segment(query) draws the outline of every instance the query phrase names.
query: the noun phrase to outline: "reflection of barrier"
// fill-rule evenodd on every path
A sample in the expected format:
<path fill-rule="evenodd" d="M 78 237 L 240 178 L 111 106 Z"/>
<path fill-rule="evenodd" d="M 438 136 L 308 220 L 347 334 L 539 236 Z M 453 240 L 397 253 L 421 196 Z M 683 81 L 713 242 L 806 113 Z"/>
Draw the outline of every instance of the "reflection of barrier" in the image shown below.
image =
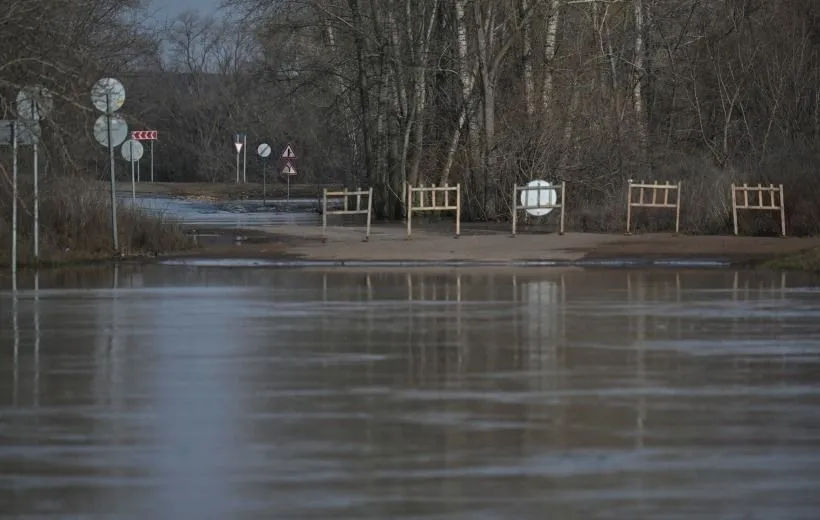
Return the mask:
<path fill-rule="evenodd" d="M 354 191 L 349 191 L 345 189 L 341 191 L 333 191 L 323 190 L 322 209 L 322 229 L 323 239 L 327 241 L 326 232 L 328 215 L 357 215 L 361 214 L 366 215 L 366 233 L 364 241 L 369 241 L 371 230 L 372 200 L 372 194 L 373 190 L 372 187 L 366 190 L 359 188 Z M 328 210 L 328 198 L 343 199 L 342 209 L 338 210 Z M 350 209 L 349 201 L 351 197 L 355 197 L 355 209 Z M 367 204 L 365 208 L 362 208 L 362 197 L 367 196 Z"/>
<path fill-rule="evenodd" d="M 517 228 L 517 214 L 519 210 L 547 210 L 542 214 L 546 214 L 555 209 L 560 209 L 559 234 L 564 235 L 565 209 L 565 181 L 559 185 L 551 186 L 515 186 L 513 191 L 512 218 L 512 236 L 515 237 Z M 555 200 L 561 203 L 555 203 L 550 201 L 553 197 L 547 196 L 546 200 L 542 200 L 542 191 L 553 191 Z M 526 204 L 519 204 L 519 198 L 521 194 L 525 194 Z M 535 192 L 536 194 L 534 206 L 530 200 L 530 192 Z M 558 193 L 560 190 L 560 198 Z"/>
<path fill-rule="evenodd" d="M 764 211 L 780 211 L 781 235 L 786 236 L 784 203 L 783 194 L 783 184 L 764 186 L 760 184 L 756 186 L 749 186 L 745 183 L 741 186 L 731 185 L 732 198 L 732 204 L 734 231 L 735 236 L 739 234 L 737 212 L 738 209 L 742 209 Z M 757 193 L 756 202 L 753 197 L 751 203 L 749 193 Z M 768 200 L 764 197 L 764 193 L 768 195 Z"/>
<path fill-rule="evenodd" d="M 628 184 L 627 225 L 626 234 L 631 234 L 631 215 L 633 207 L 657 208 L 660 209 L 667 208 L 676 210 L 675 225 L 675 233 L 679 233 L 680 211 L 681 182 L 675 184 L 668 182 L 660 184 L 656 181 L 652 184 L 638 183 L 634 183 L 629 179 Z M 670 202 L 670 191 L 676 190 L 676 196 L 674 202 Z M 637 202 L 633 199 L 633 190 L 639 190 Z M 651 190 L 651 199 L 647 200 L 645 190 Z M 658 197 L 660 192 L 662 192 L 662 200 Z"/>
<path fill-rule="evenodd" d="M 414 212 L 445 211 L 455 211 L 456 217 L 456 238 L 460 237 L 460 215 L 461 211 L 460 192 L 460 183 L 453 187 L 446 185 L 442 186 L 418 187 L 407 186 L 407 237 L 410 237 L 412 229 L 412 216 Z M 454 204 L 450 202 L 450 194 L 455 194 L 455 199 Z M 443 200 L 437 200 L 437 194 L 443 193 Z M 428 200 L 427 194 L 430 194 L 429 200 L 430 204 L 427 204 Z M 418 193 L 418 198 L 413 195 Z"/>

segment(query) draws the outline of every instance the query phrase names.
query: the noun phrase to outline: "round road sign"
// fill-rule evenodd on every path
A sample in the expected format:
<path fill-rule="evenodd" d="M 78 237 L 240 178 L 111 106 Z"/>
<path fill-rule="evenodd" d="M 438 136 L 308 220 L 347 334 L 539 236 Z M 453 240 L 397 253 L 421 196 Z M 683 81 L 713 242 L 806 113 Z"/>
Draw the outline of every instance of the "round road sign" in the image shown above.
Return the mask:
<path fill-rule="evenodd" d="M 19 118 L 27 120 L 39 120 L 45 118 L 53 109 L 53 99 L 51 94 L 48 90 L 41 86 L 29 86 L 20 90 L 16 98 L 17 104 L 17 114 Z"/>
<path fill-rule="evenodd" d="M 265 158 L 269 157 L 270 156 L 272 151 L 271 146 L 265 143 L 263 143 L 258 146 L 257 152 L 260 157 Z"/>
<path fill-rule="evenodd" d="M 542 180 L 533 180 L 527 184 L 527 188 L 543 188 L 541 189 L 534 189 L 522 190 L 520 198 L 520 202 L 523 207 L 530 208 L 525 210 L 529 214 L 535 216 L 543 216 L 549 214 L 554 208 L 548 206 L 554 206 L 556 202 L 556 191 L 552 188 L 550 183 Z"/>
<path fill-rule="evenodd" d="M 114 112 L 123 106 L 125 99 L 125 90 L 122 84 L 116 78 L 102 78 L 92 87 L 91 96 L 92 104 L 100 111 L 104 113 L 109 113 Z"/>
<path fill-rule="evenodd" d="M 140 141 L 129 139 L 122 144 L 121 149 L 122 157 L 127 161 L 132 162 L 139 161 L 142 157 L 144 152 L 144 148 Z"/>
<path fill-rule="evenodd" d="M 93 131 L 95 139 L 103 146 L 108 146 L 107 118 L 110 117 L 111 125 L 111 134 L 112 146 L 117 146 L 125 141 L 128 136 L 128 127 L 126 121 L 119 115 L 115 114 L 110 116 L 104 115 L 99 116 L 95 122 Z"/>

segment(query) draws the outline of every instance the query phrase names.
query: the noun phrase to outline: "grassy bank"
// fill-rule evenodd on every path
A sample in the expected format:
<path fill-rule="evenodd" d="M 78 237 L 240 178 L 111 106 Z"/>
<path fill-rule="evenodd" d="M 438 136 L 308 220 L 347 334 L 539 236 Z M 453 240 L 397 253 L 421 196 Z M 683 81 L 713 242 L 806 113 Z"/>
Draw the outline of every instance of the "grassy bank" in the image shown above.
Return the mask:
<path fill-rule="evenodd" d="M 794 255 L 787 255 L 776 258 L 763 263 L 762 267 L 768 269 L 792 271 L 800 271 L 816 273 L 820 273 L 820 248 L 814 248 Z"/>
<path fill-rule="evenodd" d="M 114 256 L 111 226 L 110 193 L 104 185 L 77 177 L 60 177 L 54 176 L 41 186 L 40 219 L 40 264 L 53 265 L 108 259 Z M 175 252 L 190 249 L 193 245 L 175 222 L 134 209 L 118 209 L 118 236 L 120 252 L 127 256 Z M 33 265 L 33 200 L 30 187 L 23 185 L 20 190 L 18 213 L 18 262 L 22 266 Z M 8 267 L 11 260 L 11 195 L 5 188 L 0 193 L 0 266 Z"/>
<path fill-rule="evenodd" d="M 255 183 L 242 184 L 228 183 L 171 183 L 165 182 L 149 183 L 143 182 L 136 185 L 136 193 L 146 195 L 157 195 L 222 201 L 227 200 L 262 199 L 265 195 L 269 198 L 283 198 L 287 196 L 287 186 L 280 183 L 265 186 Z M 321 196 L 322 188 L 336 189 L 341 187 L 337 185 L 292 184 L 290 188 L 290 197 L 295 198 L 313 198 Z M 117 184 L 119 190 L 130 193 L 131 189 L 130 183 L 125 182 Z"/>

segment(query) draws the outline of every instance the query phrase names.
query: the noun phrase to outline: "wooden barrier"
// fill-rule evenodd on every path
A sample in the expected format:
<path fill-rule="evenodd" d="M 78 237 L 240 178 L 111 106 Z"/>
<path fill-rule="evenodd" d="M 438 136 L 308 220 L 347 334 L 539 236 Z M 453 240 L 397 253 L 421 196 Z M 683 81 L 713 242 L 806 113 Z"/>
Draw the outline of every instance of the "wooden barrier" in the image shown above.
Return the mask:
<path fill-rule="evenodd" d="M 760 183 L 756 186 L 749 186 L 745 183 L 741 186 L 737 186 L 733 183 L 731 186 L 731 193 L 733 217 L 734 231 L 735 236 L 739 234 L 737 212 L 738 209 L 756 210 L 763 211 L 780 211 L 781 235 L 786 237 L 785 211 L 784 207 L 783 184 L 776 186 L 772 184 L 763 187 Z M 754 196 L 751 202 L 749 196 L 750 192 L 757 193 L 756 202 Z M 768 195 L 768 200 L 764 197 L 764 193 Z M 738 195 L 741 194 L 740 201 Z"/>
<path fill-rule="evenodd" d="M 517 214 L 519 210 L 552 209 L 560 209 L 559 235 L 564 235 L 565 211 L 565 182 L 561 182 L 560 185 L 548 186 L 515 186 L 513 192 L 512 215 L 512 236 L 515 237 L 517 230 Z M 533 191 L 539 192 L 538 199 L 535 206 L 527 206 L 519 205 L 518 199 L 521 193 Z M 541 190 L 550 190 L 555 192 L 556 200 L 561 202 L 553 204 L 541 204 L 540 195 Z M 560 197 L 558 192 L 560 189 Z"/>
<path fill-rule="evenodd" d="M 652 184 L 643 183 L 643 181 L 636 183 L 629 179 L 628 184 L 627 219 L 626 234 L 631 234 L 631 219 L 633 207 L 658 208 L 667 208 L 676 210 L 675 224 L 675 234 L 679 233 L 680 211 L 681 183 L 673 183 L 667 182 L 660 184 L 656 181 Z M 674 202 L 670 202 L 670 191 L 677 190 Z M 638 198 L 636 203 L 633 197 L 633 190 L 638 190 Z M 647 201 L 646 194 L 646 190 L 651 190 L 651 199 Z M 660 192 L 664 192 L 661 201 L 658 196 Z"/>
<path fill-rule="evenodd" d="M 366 215 L 366 233 L 364 241 L 369 241 L 371 230 L 372 202 L 373 187 L 366 190 L 358 188 L 354 191 L 350 191 L 346 189 L 339 191 L 333 191 L 323 190 L 322 207 L 322 228 L 323 240 L 326 241 L 327 219 L 328 215 L 357 215 L 361 214 Z M 328 210 L 328 198 L 343 198 L 343 209 L 339 210 Z M 355 196 L 355 209 L 350 209 L 349 200 Z M 365 208 L 362 207 L 362 197 L 367 196 L 367 203 Z"/>
<path fill-rule="evenodd" d="M 417 187 L 407 186 L 407 238 L 411 237 L 412 227 L 412 216 L 414 212 L 445 211 L 455 211 L 456 215 L 456 233 L 455 238 L 460 237 L 460 215 L 461 211 L 460 192 L 460 183 L 452 187 L 446 184 L 443 186 L 436 186 L 432 185 L 428 187 L 422 186 Z M 455 203 L 450 202 L 450 193 L 455 193 Z M 443 200 L 437 200 L 437 193 L 443 193 Z M 428 205 L 426 194 L 430 194 Z M 416 194 L 420 195 L 417 197 L 413 196 Z"/>

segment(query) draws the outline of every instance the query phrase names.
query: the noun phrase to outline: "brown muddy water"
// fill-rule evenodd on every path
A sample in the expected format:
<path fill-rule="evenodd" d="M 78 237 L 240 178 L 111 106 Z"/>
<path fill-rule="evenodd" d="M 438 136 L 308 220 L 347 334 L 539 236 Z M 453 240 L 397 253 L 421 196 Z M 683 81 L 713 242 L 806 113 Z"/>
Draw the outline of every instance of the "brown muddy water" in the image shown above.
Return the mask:
<path fill-rule="evenodd" d="M 30 275 L 22 276 L 20 293 L 0 292 L 0 514 L 3 518 L 332 519 L 513 519 L 817 519 L 820 508 L 820 290 L 815 279 L 760 273 L 725 271 L 545 270 L 449 272 L 353 272 L 171 266 L 125 267 L 41 274 L 36 292 Z"/>

